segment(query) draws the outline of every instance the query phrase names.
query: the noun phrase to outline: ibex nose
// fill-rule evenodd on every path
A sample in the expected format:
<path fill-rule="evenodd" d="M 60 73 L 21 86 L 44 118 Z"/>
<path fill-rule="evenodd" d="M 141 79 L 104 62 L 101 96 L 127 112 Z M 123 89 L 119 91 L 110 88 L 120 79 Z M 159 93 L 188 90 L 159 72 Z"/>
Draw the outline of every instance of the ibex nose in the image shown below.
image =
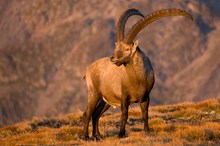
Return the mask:
<path fill-rule="evenodd" d="M 111 62 L 114 62 L 114 56 L 111 56 L 110 59 Z"/>
<path fill-rule="evenodd" d="M 115 64 L 117 63 L 117 59 L 113 56 L 111 56 L 110 59 L 111 62 Z"/>

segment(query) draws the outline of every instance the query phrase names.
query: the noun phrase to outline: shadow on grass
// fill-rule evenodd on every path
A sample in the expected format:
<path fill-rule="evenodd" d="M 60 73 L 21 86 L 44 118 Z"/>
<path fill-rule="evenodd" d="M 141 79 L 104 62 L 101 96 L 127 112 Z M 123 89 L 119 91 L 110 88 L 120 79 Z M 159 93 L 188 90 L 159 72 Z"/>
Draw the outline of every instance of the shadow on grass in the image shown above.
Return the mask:
<path fill-rule="evenodd" d="M 53 119 L 44 119 L 39 121 L 35 121 L 31 123 L 30 124 L 31 128 L 34 130 L 35 130 L 39 127 L 46 127 L 55 128 L 59 128 L 63 126 L 68 126 L 66 125 L 71 126 L 81 126 L 80 122 L 74 121 L 71 122 L 63 120 Z"/>

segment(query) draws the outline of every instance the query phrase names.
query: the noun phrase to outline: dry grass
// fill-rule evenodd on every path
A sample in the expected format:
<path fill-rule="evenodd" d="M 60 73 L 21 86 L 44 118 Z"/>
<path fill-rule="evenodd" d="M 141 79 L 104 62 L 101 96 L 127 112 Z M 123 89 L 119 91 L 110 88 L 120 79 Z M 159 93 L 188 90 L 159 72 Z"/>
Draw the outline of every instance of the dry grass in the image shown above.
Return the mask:
<path fill-rule="evenodd" d="M 131 108 L 129 112 L 129 117 L 126 129 L 126 133 L 127 137 L 123 139 L 117 139 L 117 135 L 119 130 L 120 120 L 120 113 L 114 114 L 110 112 L 106 113 L 100 120 L 100 130 L 104 135 L 105 139 L 101 141 L 83 141 L 82 138 L 83 126 L 81 117 L 82 113 L 66 115 L 57 119 L 39 119 L 35 118 L 31 121 L 27 121 L 10 126 L 4 127 L 0 129 L 0 145 L 62 145 L 66 144 L 77 145 L 96 145 L 100 146 L 107 145 L 124 145 L 128 146 L 139 145 L 156 145 L 154 146 L 166 145 L 220 145 L 220 99 L 213 99 L 197 103 L 184 103 L 173 105 L 151 107 L 149 115 L 150 115 L 149 124 L 151 130 L 147 135 L 143 131 L 143 123 L 141 117 L 141 113 L 139 108 Z M 90 127 L 90 134 L 91 132 L 91 125 Z"/>

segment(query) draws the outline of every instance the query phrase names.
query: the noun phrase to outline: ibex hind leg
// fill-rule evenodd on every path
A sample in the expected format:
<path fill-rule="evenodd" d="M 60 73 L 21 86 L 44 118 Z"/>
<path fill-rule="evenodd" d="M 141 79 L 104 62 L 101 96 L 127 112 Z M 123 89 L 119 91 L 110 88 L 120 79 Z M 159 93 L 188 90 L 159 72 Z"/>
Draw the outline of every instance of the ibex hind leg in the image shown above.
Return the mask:
<path fill-rule="evenodd" d="M 100 100 L 100 98 L 99 94 L 95 92 L 90 92 L 89 90 L 89 98 L 88 96 L 89 100 L 88 103 L 87 108 L 83 115 L 84 125 L 84 139 L 87 140 L 89 139 L 88 129 L 90 120 L 93 113 L 99 100 Z"/>
<path fill-rule="evenodd" d="M 92 117 L 93 133 L 93 138 L 94 136 L 95 140 L 99 140 L 103 138 L 100 133 L 99 130 L 98 125 L 99 119 L 104 112 L 111 106 L 107 104 L 106 103 L 103 99 L 100 99 L 100 100 L 97 106 L 96 107 L 94 112 L 93 113 Z"/>
<path fill-rule="evenodd" d="M 144 123 L 144 131 L 147 133 L 150 131 L 148 123 L 148 111 L 149 107 L 150 99 L 149 95 L 145 95 L 148 96 L 144 98 L 146 99 L 144 102 L 140 103 L 141 110 L 142 112 L 142 116 Z"/>

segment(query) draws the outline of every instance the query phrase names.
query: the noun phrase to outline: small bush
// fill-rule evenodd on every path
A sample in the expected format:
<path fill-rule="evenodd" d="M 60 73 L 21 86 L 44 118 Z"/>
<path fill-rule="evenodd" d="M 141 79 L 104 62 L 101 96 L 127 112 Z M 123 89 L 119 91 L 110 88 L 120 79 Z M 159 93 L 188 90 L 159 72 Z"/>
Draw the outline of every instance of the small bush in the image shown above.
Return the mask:
<path fill-rule="evenodd" d="M 31 123 L 30 122 L 30 126 L 31 126 L 33 130 L 35 130 L 39 127 L 41 126 L 43 127 L 58 128 L 59 128 L 64 125 L 69 125 L 69 122 L 63 121 L 65 120 L 50 119 L 44 119 L 41 121 L 35 121 Z"/>

